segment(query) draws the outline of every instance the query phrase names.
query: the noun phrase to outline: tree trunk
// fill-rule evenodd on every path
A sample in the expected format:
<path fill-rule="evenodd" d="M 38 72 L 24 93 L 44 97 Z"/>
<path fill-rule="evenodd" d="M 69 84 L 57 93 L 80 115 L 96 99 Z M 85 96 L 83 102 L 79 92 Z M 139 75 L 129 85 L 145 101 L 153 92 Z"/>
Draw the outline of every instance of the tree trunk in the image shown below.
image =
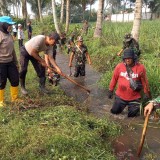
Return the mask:
<path fill-rule="evenodd" d="M 60 23 L 63 24 L 63 23 L 64 17 L 63 19 L 64 15 L 64 0 L 61 0 L 61 10 Z"/>
<path fill-rule="evenodd" d="M 17 0 L 15 0 L 16 13 L 16 18 L 18 18 L 18 4 Z"/>
<path fill-rule="evenodd" d="M 13 5 L 12 3 L 13 11 L 14 16 L 16 16 L 15 9 L 14 3 Z"/>
<path fill-rule="evenodd" d="M 53 16 L 55 27 L 56 30 L 58 34 L 61 34 L 60 31 L 58 24 L 57 18 L 56 7 L 55 0 L 52 0 L 52 4 Z"/>
<path fill-rule="evenodd" d="M 22 0 L 22 12 L 23 18 L 25 21 L 25 28 L 27 24 L 27 9 L 26 0 Z"/>
<path fill-rule="evenodd" d="M 69 25 L 70 15 L 70 0 L 67 0 L 66 3 L 66 25 L 65 32 L 67 33 L 69 29 Z"/>
<path fill-rule="evenodd" d="M 97 14 L 97 18 L 96 27 L 94 33 L 94 37 L 101 37 L 102 31 L 102 26 L 103 14 L 104 0 L 99 0 L 98 9 Z"/>
<path fill-rule="evenodd" d="M 90 4 L 89 16 L 89 21 L 91 17 L 91 8 L 92 4 Z"/>
<path fill-rule="evenodd" d="M 86 0 L 81 0 L 82 6 L 82 10 L 83 18 L 83 22 L 85 20 L 85 16 L 86 4 Z"/>
<path fill-rule="evenodd" d="M 131 32 L 133 36 L 133 37 L 137 42 L 139 39 L 140 26 L 141 22 L 142 10 L 142 0 L 136 0 L 135 7 L 135 12 L 133 25 L 132 32 Z"/>
<path fill-rule="evenodd" d="M 2 15 L 4 16 L 6 14 L 5 7 L 6 9 L 6 5 L 5 2 L 6 4 L 5 0 L 3 3 L 3 0 L 0 0 L 0 10 Z"/>
<path fill-rule="evenodd" d="M 41 2 L 42 1 L 38 0 L 38 9 L 40 20 L 41 23 L 43 21 L 41 8 Z"/>
<path fill-rule="evenodd" d="M 18 15 L 19 18 L 21 14 L 21 4 L 22 3 L 18 2 L 18 13 L 19 17 Z"/>

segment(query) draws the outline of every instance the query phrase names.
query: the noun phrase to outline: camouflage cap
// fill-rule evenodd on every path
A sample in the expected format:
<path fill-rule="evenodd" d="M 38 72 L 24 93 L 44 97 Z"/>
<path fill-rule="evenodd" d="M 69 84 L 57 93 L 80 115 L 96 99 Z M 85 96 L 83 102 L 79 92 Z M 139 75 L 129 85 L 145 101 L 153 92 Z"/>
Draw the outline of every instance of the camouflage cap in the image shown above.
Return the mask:
<path fill-rule="evenodd" d="M 125 41 L 130 41 L 132 39 L 132 35 L 129 33 L 124 36 Z"/>
<path fill-rule="evenodd" d="M 83 41 L 83 37 L 82 36 L 78 36 L 77 39 L 77 41 L 81 41 L 82 42 Z"/>

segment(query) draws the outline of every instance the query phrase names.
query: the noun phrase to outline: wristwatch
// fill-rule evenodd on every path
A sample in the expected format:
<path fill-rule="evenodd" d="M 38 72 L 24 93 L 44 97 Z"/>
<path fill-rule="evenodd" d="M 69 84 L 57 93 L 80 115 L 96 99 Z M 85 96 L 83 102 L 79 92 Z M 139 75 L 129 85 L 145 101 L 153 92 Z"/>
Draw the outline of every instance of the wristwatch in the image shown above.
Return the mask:
<path fill-rule="evenodd" d="M 156 101 L 154 100 L 152 100 L 148 102 L 153 103 L 154 108 L 156 105 Z"/>

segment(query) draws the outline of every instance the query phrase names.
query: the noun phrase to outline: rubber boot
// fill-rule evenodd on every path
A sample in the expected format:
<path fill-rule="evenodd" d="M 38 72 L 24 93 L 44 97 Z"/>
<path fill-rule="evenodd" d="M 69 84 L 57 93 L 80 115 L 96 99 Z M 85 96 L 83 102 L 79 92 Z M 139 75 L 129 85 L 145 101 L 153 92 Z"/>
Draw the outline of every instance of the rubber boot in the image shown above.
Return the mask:
<path fill-rule="evenodd" d="M 0 107 L 5 107 L 4 100 L 4 89 L 0 90 Z"/>
<path fill-rule="evenodd" d="M 25 79 L 20 79 L 21 91 L 21 92 L 23 95 L 27 95 L 28 93 L 28 92 L 25 87 Z"/>
<path fill-rule="evenodd" d="M 49 92 L 45 87 L 46 77 L 41 77 L 39 80 L 39 87 L 41 92 L 47 94 L 49 94 Z"/>
<path fill-rule="evenodd" d="M 16 87 L 12 87 L 11 85 L 10 89 L 11 95 L 11 102 L 17 102 L 18 103 L 23 102 L 23 100 L 18 98 L 18 86 Z"/>

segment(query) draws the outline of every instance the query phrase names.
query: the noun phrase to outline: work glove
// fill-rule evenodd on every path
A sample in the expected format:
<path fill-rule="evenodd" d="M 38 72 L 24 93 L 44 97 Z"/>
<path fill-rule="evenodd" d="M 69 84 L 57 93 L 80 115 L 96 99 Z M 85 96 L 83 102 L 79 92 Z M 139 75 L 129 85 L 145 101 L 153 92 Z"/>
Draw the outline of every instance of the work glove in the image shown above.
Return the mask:
<path fill-rule="evenodd" d="M 150 97 L 146 94 L 144 94 L 143 99 L 144 102 L 148 102 L 150 99 Z"/>
<path fill-rule="evenodd" d="M 111 99 L 113 98 L 113 91 L 109 90 L 108 91 L 108 98 Z"/>

